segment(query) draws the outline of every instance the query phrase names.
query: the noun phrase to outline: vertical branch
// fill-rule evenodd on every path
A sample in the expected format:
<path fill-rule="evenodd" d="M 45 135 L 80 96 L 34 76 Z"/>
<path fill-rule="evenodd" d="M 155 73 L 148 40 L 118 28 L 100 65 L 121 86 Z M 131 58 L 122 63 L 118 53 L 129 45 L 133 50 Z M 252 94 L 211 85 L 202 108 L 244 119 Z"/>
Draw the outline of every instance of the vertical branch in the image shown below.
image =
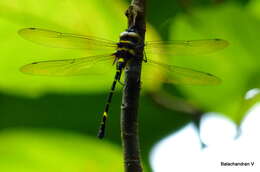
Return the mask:
<path fill-rule="evenodd" d="M 141 76 L 141 71 L 143 55 L 143 46 L 139 46 L 141 47 L 137 50 L 137 57 L 139 58 L 131 60 L 125 70 L 125 83 L 122 101 L 121 112 L 121 132 L 122 142 L 124 154 L 124 160 L 125 172 L 142 172 L 141 160 L 140 155 L 140 150 L 138 130 L 138 109 L 140 92 Z M 138 32 L 142 39 L 142 43 L 144 46 L 145 32 L 145 0 L 132 0 L 132 3 L 126 11 L 126 15 L 128 19 L 128 28 L 134 28 Z"/>

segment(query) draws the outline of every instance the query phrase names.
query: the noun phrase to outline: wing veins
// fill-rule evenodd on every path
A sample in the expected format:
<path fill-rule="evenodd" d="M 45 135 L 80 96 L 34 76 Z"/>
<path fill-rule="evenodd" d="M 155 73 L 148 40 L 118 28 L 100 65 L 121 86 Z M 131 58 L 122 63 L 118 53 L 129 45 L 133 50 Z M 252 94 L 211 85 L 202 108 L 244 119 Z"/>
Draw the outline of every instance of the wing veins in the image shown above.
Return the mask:
<path fill-rule="evenodd" d="M 156 61 L 148 60 L 148 62 L 156 67 L 159 67 L 166 71 L 168 73 L 166 82 L 174 83 L 177 84 L 196 85 L 215 85 L 220 83 L 221 81 L 219 78 L 209 73 L 204 72 L 188 68 L 176 66 L 174 65 L 170 65 L 162 63 Z"/>
<path fill-rule="evenodd" d="M 114 54 L 109 54 L 111 55 L 103 55 L 86 57 L 69 59 L 61 60 L 55 60 L 41 61 L 32 63 L 22 66 L 20 70 L 24 73 L 29 74 L 36 75 L 57 76 L 68 76 L 79 75 L 83 75 L 88 72 L 84 70 L 95 66 L 96 64 L 108 61 L 110 61 L 112 65 L 113 55 Z"/>
<path fill-rule="evenodd" d="M 86 36 L 82 35 L 77 35 L 75 34 L 58 32 L 45 29 L 35 28 L 24 28 L 17 32 L 22 36 L 22 37 L 30 41 L 41 45 L 53 47 L 65 48 L 86 49 L 114 49 L 116 46 L 116 42 L 108 40 L 102 38 Z"/>
<path fill-rule="evenodd" d="M 204 40 L 176 40 L 163 42 L 161 41 L 155 41 L 147 42 L 145 46 L 145 50 L 147 54 L 157 53 L 160 54 L 182 55 L 200 55 L 212 53 L 222 49 L 228 46 L 228 42 L 224 40 L 220 39 L 206 39 Z"/>

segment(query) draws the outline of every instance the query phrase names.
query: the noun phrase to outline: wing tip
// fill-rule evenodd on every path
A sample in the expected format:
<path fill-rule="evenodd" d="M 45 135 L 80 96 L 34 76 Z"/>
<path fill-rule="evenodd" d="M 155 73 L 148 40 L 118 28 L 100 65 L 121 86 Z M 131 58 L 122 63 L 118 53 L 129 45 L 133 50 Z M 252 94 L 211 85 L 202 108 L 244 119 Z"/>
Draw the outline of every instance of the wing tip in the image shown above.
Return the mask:
<path fill-rule="evenodd" d="M 23 36 L 24 32 L 26 29 L 27 28 L 25 28 L 18 30 L 18 32 L 17 33 L 21 36 Z"/>
<path fill-rule="evenodd" d="M 20 67 L 19 71 L 25 74 L 33 74 L 32 67 L 33 64 L 38 64 L 36 63 L 29 63 L 31 64 L 22 65 L 24 66 Z"/>
<path fill-rule="evenodd" d="M 222 83 L 222 79 L 218 78 L 220 77 L 214 76 L 215 79 L 214 80 L 212 83 L 212 85 L 220 85 Z"/>
<path fill-rule="evenodd" d="M 27 32 L 30 31 L 36 30 L 38 28 L 31 27 L 29 28 L 23 28 L 19 30 L 18 29 L 18 34 L 23 37 L 24 37 Z"/>
<path fill-rule="evenodd" d="M 210 73 L 205 73 L 210 77 L 209 81 L 209 85 L 218 85 L 222 83 L 222 79 L 221 79 L 218 77 Z"/>
<path fill-rule="evenodd" d="M 219 44 L 223 45 L 221 47 L 223 48 L 228 47 L 230 43 L 226 40 L 218 38 L 213 39 L 217 42 L 219 42 Z"/>

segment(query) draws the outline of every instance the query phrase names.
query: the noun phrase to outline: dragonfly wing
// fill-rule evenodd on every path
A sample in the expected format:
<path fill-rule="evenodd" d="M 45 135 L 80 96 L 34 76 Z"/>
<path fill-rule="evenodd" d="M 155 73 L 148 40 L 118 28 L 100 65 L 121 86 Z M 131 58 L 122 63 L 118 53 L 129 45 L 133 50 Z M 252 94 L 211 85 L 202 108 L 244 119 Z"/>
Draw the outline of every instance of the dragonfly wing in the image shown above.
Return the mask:
<path fill-rule="evenodd" d="M 107 55 L 105 56 L 95 56 L 79 58 L 62 60 L 56 60 L 44 61 L 36 62 L 22 66 L 21 69 L 22 72 L 28 74 L 36 75 L 57 76 L 71 76 L 75 75 L 94 74 L 101 74 L 102 71 L 99 71 L 100 64 L 105 66 L 102 66 L 102 70 L 106 67 L 112 66 L 113 55 Z M 106 62 L 110 62 L 109 66 Z M 95 68 L 93 70 L 89 70 L 93 68 Z"/>
<path fill-rule="evenodd" d="M 170 65 L 165 64 L 153 61 L 149 61 L 151 64 L 158 68 L 158 67 L 166 73 L 167 77 L 168 78 L 164 81 L 167 82 L 176 84 L 195 85 L 216 85 L 221 83 L 221 80 L 217 77 L 209 73 L 198 71 L 192 69 L 181 67 Z"/>
<path fill-rule="evenodd" d="M 19 35 L 28 40 L 38 44 L 52 47 L 65 48 L 69 48 L 88 49 L 92 49 L 96 50 L 101 49 L 106 49 L 106 48 L 114 50 L 116 46 L 115 42 L 99 38 L 86 36 L 67 33 L 63 33 L 44 29 L 36 28 L 25 28 L 18 31 Z"/>
<path fill-rule="evenodd" d="M 193 55 L 199 55 L 211 53 L 219 50 L 224 48 L 228 46 L 228 42 L 224 40 L 220 39 L 207 39 L 205 40 L 189 40 L 183 41 L 179 40 L 164 42 L 147 42 L 145 45 L 145 50 L 147 54 L 153 53 L 154 54 L 159 53 L 184 56 Z"/>

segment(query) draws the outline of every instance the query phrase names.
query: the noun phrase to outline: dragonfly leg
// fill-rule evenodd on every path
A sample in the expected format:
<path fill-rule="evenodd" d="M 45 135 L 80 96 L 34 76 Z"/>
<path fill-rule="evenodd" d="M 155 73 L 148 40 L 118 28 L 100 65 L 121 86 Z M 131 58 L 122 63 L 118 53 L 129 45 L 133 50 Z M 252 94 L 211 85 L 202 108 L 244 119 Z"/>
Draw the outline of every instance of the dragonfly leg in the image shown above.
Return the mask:
<path fill-rule="evenodd" d="M 145 50 L 144 53 L 144 58 L 143 60 L 146 64 L 147 62 L 147 56 Z"/>

